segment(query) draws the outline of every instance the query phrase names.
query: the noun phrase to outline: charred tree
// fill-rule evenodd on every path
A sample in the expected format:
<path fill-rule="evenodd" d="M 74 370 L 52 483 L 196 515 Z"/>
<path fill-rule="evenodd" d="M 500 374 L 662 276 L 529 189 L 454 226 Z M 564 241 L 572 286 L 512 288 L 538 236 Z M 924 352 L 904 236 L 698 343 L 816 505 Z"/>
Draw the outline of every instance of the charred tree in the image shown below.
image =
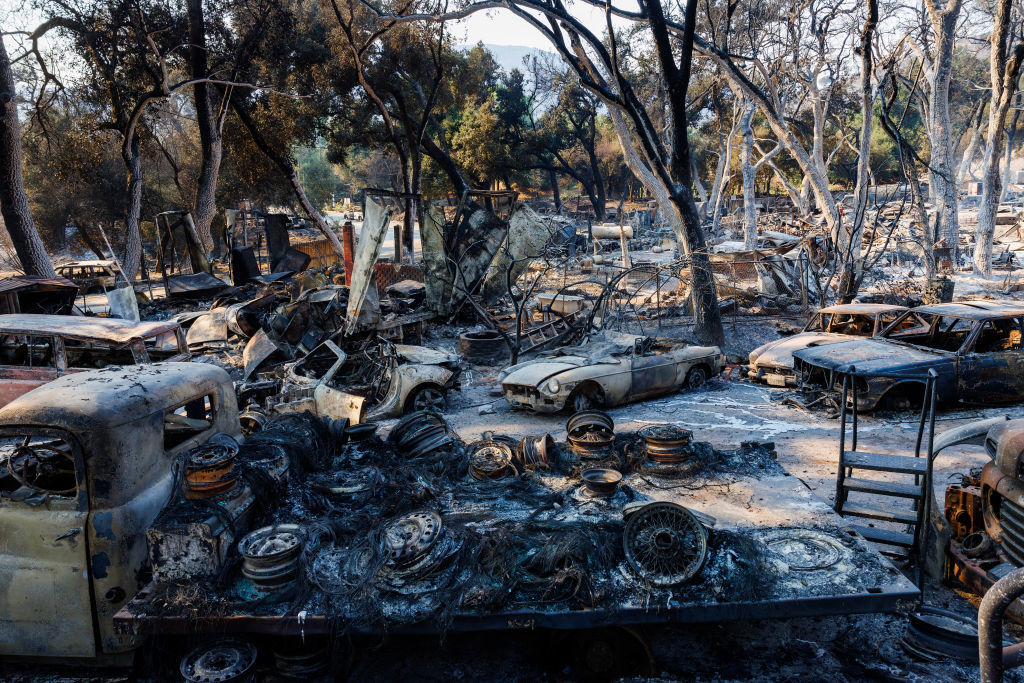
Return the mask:
<path fill-rule="evenodd" d="M 201 163 L 194 204 L 194 213 L 197 232 L 206 252 L 213 252 L 211 226 L 216 213 L 216 192 L 223 151 L 222 128 L 226 107 L 219 107 L 220 111 L 215 111 L 212 99 L 213 89 L 209 83 L 198 81 L 208 77 L 208 64 L 205 20 L 202 0 L 188 0 L 189 47 L 188 60 L 192 78 L 197 80 L 193 87 L 197 126 L 200 133 Z"/>
<path fill-rule="evenodd" d="M 19 119 L 14 80 L 10 61 L 0 32 L 0 211 L 25 274 L 40 276 L 55 276 L 55 271 L 36 228 L 25 191 L 22 170 L 22 156 Z"/>

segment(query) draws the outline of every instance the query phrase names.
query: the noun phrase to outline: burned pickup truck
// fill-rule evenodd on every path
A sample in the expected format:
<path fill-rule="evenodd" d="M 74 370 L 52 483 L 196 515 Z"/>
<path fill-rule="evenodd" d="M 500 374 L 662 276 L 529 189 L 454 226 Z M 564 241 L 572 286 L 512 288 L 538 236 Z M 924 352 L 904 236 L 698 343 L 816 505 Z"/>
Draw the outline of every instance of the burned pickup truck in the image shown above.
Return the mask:
<path fill-rule="evenodd" d="M 1024 349 L 1021 342 L 1024 325 L 1024 305 L 1019 302 L 967 301 L 916 307 L 903 313 L 877 337 L 806 349 L 794 353 L 794 365 L 800 386 L 807 392 L 821 392 L 838 396 L 845 375 L 853 374 L 856 385 L 857 409 L 866 412 L 881 407 L 897 409 L 920 405 L 929 369 L 936 370 L 936 399 L 939 404 L 992 404 L 1016 402 L 1024 398 Z"/>
<path fill-rule="evenodd" d="M 139 639 L 115 630 L 111 617 L 149 580 L 146 532 L 168 501 L 176 483 L 175 462 L 179 455 L 207 442 L 215 433 L 240 436 L 233 385 L 225 371 L 207 364 L 163 363 L 129 368 L 112 368 L 68 375 L 29 392 L 0 409 L 0 539 L 0 655 L 100 659 L 112 664 L 128 660 Z"/>

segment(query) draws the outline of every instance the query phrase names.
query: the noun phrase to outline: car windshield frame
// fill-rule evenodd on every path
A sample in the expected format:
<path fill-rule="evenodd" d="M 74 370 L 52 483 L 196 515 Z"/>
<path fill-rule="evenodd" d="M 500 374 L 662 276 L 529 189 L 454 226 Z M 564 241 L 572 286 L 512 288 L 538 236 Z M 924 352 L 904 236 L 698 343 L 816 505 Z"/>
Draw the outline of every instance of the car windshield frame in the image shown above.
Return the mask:
<path fill-rule="evenodd" d="M 960 355 L 970 352 L 981 326 L 991 320 L 1000 319 L 1006 316 L 995 316 L 991 318 L 980 319 L 926 311 L 917 311 L 911 309 L 904 312 L 883 329 L 877 336 L 887 341 L 933 352 Z M 937 327 L 945 328 L 943 334 L 951 331 L 958 322 L 964 322 L 970 325 L 960 346 L 954 350 L 950 350 L 927 344 L 916 343 L 905 338 L 890 336 L 891 333 L 896 332 L 903 321 L 912 315 L 916 315 L 920 320 L 928 322 L 928 338 L 934 338 L 937 332 Z M 946 320 L 952 320 L 947 326 L 942 322 Z"/>
<path fill-rule="evenodd" d="M 861 336 L 842 332 L 840 332 L 830 329 L 836 321 L 836 316 L 844 316 L 850 319 L 843 324 L 848 324 L 855 319 L 862 319 L 870 324 L 870 332 L 865 336 L 870 336 L 874 333 L 877 321 L 878 313 L 858 312 L 847 313 L 841 312 L 832 312 L 818 311 L 810 319 L 802 331 L 806 332 L 832 334 L 839 334 L 847 336 Z M 825 316 L 829 316 L 827 324 L 822 324 Z"/>

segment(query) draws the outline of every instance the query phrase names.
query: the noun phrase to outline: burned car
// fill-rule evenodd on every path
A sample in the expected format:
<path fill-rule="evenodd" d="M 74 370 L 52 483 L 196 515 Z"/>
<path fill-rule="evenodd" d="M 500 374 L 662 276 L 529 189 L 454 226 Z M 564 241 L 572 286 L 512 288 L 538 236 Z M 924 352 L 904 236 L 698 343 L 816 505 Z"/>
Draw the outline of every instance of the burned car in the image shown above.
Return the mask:
<path fill-rule="evenodd" d="M 171 321 L 134 323 L 126 320 L 89 317 L 39 314 L 9 314 L 0 316 L 0 405 L 5 405 L 19 396 L 66 374 L 111 366 L 140 365 L 158 361 L 187 361 L 191 358 L 179 323 Z"/>
<path fill-rule="evenodd" d="M 749 366 L 747 374 L 751 379 L 764 382 L 772 386 L 796 386 L 797 382 L 793 370 L 793 353 L 798 350 L 849 341 L 851 337 L 871 337 L 885 329 L 907 307 L 885 304 L 854 303 L 823 308 L 814 314 L 800 333 L 764 344 L 749 354 Z"/>
<path fill-rule="evenodd" d="M 87 261 L 76 261 L 56 267 L 57 274 L 77 284 L 81 293 L 90 293 L 100 291 L 105 291 L 114 287 L 117 277 L 117 264 L 111 260 L 89 260 Z"/>
<path fill-rule="evenodd" d="M 663 395 L 682 388 L 699 388 L 710 378 L 719 375 L 726 365 L 726 358 L 718 347 L 695 346 L 673 340 L 626 336 L 583 346 L 562 348 L 546 356 L 510 367 L 502 374 L 501 381 L 504 396 L 513 407 L 548 413 L 569 409 L 576 412 L 597 407 L 611 407 Z"/>
<path fill-rule="evenodd" d="M 326 341 L 289 369 L 289 383 L 301 391 L 303 386 L 316 399 L 317 413 L 322 405 L 358 402 L 367 411 L 364 419 L 379 419 L 398 416 L 421 410 L 444 410 L 449 391 L 459 388 L 461 369 L 459 356 L 421 346 L 395 344 L 379 338 L 373 343 L 343 351 L 332 339 Z M 323 416 L 352 418 L 363 413 L 361 409 L 352 414 L 328 414 Z"/>
<path fill-rule="evenodd" d="M 938 403 L 994 404 L 1015 402 L 1024 398 L 1024 349 L 1021 345 L 1021 333 L 1024 322 L 1024 304 L 1017 302 L 965 301 L 921 306 L 904 312 L 877 337 L 841 343 L 794 352 L 794 368 L 801 387 L 806 391 L 824 390 L 833 393 L 841 391 L 844 374 L 854 374 L 858 410 L 869 411 L 879 407 L 902 408 L 921 405 L 928 370 L 936 370 L 936 399 Z"/>
<path fill-rule="evenodd" d="M 115 630 L 112 617 L 146 583 L 149 563 L 146 532 L 173 493 L 177 457 L 219 433 L 240 437 L 237 407 L 232 382 L 225 371 L 212 365 L 191 363 L 161 363 L 129 368 L 110 368 L 65 376 L 20 397 L 0 409 L 0 538 L 5 539 L 0 559 L 0 612 L 3 621 L 0 656 L 21 656 L 102 659 L 108 663 L 130 663 L 131 651 L 140 641 L 139 635 Z"/>

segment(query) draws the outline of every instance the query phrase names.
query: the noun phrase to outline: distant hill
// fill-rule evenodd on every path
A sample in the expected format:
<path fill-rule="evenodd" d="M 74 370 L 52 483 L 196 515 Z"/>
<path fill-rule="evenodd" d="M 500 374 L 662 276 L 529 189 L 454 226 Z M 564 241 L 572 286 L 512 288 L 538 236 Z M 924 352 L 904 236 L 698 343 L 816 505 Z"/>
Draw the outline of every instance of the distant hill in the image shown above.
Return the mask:
<path fill-rule="evenodd" d="M 523 63 L 524 56 L 531 56 L 552 55 L 552 52 L 520 45 L 503 45 L 489 44 L 485 43 L 485 47 L 494 55 L 495 59 L 506 72 L 516 68 L 524 72 Z M 457 45 L 458 49 L 465 50 L 470 50 L 475 44 Z"/>

